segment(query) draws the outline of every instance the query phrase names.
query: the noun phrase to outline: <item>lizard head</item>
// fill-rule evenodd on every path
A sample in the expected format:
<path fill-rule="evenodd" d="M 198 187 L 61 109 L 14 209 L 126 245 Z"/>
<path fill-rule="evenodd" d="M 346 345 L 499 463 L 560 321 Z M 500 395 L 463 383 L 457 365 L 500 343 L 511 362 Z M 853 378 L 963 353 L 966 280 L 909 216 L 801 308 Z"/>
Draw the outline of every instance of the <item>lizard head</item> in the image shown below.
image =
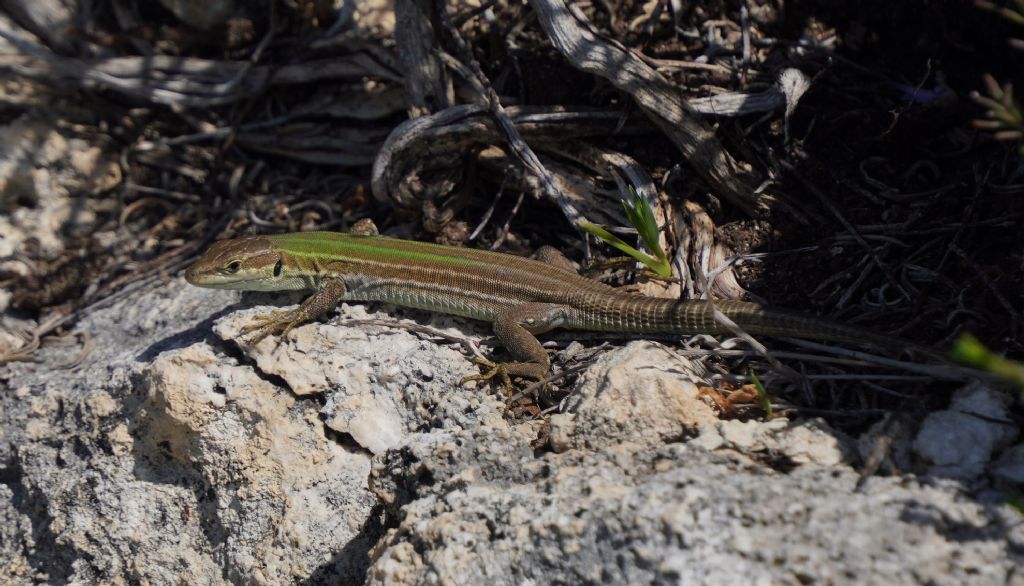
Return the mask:
<path fill-rule="evenodd" d="M 304 288 L 304 283 L 298 281 L 294 275 L 284 275 L 284 257 L 281 250 L 268 238 L 261 236 L 246 236 L 240 238 L 215 242 L 198 260 L 186 269 L 185 278 L 190 284 L 207 288 L 236 289 L 255 291 L 273 291 Z"/>

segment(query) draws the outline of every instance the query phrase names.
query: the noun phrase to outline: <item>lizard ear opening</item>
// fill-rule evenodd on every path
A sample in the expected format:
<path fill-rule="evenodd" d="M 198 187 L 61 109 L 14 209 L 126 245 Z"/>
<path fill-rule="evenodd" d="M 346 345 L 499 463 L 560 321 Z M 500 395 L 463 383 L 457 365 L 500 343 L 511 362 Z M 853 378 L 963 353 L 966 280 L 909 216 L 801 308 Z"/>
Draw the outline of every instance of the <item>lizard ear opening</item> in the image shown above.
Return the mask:
<path fill-rule="evenodd" d="M 283 266 L 283 258 L 279 258 L 273 268 L 273 275 L 275 278 L 280 277 L 282 272 Z"/>

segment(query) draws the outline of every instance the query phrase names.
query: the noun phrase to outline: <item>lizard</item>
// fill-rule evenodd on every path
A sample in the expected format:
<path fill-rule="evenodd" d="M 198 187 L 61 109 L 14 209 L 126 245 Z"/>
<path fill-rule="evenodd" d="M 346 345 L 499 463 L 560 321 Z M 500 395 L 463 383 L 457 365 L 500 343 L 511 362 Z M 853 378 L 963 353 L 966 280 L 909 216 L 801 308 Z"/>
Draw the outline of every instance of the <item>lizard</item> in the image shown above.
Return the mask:
<path fill-rule="evenodd" d="M 201 287 L 258 291 L 311 291 L 311 295 L 297 307 L 259 316 L 242 333 L 253 334 L 252 343 L 278 331 L 285 334 L 297 325 L 317 318 L 344 301 L 377 301 L 491 322 L 495 336 L 515 360 L 503 363 L 479 362 L 492 368 L 489 372 L 464 380 L 485 380 L 499 374 L 507 384 L 510 376 L 541 380 L 550 372 L 550 358 L 536 336 L 557 328 L 630 334 L 726 334 L 732 330 L 714 315 L 716 310 L 750 334 L 814 339 L 901 351 L 910 349 L 934 356 L 930 349 L 866 329 L 804 314 L 737 300 L 684 300 L 657 298 L 624 291 L 578 274 L 561 252 L 549 247 L 539 260 L 498 252 L 441 245 L 380 236 L 372 225 L 352 232 L 304 232 L 247 236 L 214 242 L 184 273 L 188 283 Z"/>

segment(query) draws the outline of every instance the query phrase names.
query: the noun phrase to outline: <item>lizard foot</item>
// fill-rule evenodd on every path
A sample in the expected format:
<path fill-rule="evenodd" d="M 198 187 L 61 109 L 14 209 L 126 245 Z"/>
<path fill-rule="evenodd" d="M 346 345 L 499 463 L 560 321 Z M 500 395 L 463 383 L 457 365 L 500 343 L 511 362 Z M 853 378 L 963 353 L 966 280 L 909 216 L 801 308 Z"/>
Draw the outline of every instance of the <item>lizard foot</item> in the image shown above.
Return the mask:
<path fill-rule="evenodd" d="M 277 310 L 269 313 L 256 316 L 251 323 L 242 327 L 241 332 L 243 336 L 251 335 L 249 343 L 256 344 L 269 335 L 279 332 L 284 336 L 294 327 L 303 321 L 299 308 L 288 310 Z"/>
<path fill-rule="evenodd" d="M 513 388 L 508 371 L 504 364 L 493 362 L 484 358 L 474 357 L 473 360 L 474 364 L 488 368 L 487 372 L 477 375 L 468 376 L 463 378 L 460 384 L 464 384 L 471 381 L 485 381 L 490 380 L 497 376 L 499 377 L 505 390 L 509 391 Z"/>

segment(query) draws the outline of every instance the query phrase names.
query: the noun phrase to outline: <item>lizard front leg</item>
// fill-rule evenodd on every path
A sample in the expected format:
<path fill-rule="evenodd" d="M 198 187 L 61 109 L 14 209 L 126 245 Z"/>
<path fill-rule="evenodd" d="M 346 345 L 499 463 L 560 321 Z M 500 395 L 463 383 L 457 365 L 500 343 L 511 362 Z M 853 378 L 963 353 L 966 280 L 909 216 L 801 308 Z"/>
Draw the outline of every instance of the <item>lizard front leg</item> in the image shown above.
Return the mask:
<path fill-rule="evenodd" d="M 492 327 L 497 338 L 517 361 L 493 364 L 493 368 L 485 374 L 467 377 L 462 382 L 473 380 L 487 380 L 497 375 L 508 385 L 509 376 L 515 376 L 539 380 L 544 378 L 550 370 L 550 360 L 545 349 L 534 335 L 559 327 L 565 320 L 566 306 L 547 303 L 532 302 L 517 305 L 507 309 L 497 316 Z"/>
<path fill-rule="evenodd" d="M 285 310 L 277 310 L 254 318 L 254 322 L 242 328 L 243 336 L 254 332 L 250 341 L 254 344 L 271 334 L 281 331 L 284 336 L 294 327 L 304 322 L 314 320 L 332 309 L 343 299 L 346 292 L 345 283 L 339 279 L 326 279 L 320 289 L 301 303 L 297 308 Z"/>

